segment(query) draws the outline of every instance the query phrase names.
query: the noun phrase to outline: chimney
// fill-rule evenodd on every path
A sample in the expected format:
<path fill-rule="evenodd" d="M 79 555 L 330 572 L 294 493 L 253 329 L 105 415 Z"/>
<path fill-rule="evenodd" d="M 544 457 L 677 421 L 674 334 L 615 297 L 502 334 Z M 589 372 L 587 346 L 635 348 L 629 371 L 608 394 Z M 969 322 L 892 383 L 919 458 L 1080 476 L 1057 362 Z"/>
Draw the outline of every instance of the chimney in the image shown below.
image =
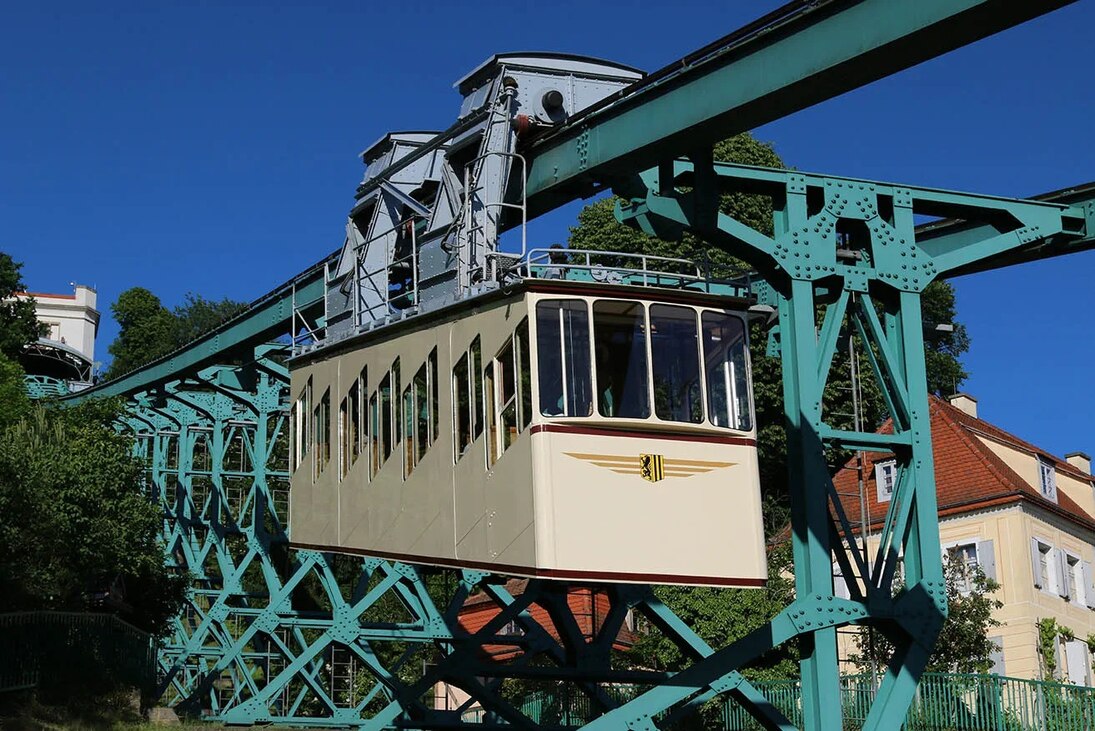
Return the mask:
<path fill-rule="evenodd" d="M 947 398 L 950 404 L 973 418 L 977 418 L 977 400 L 973 397 L 964 393 L 958 393 Z"/>
<path fill-rule="evenodd" d="M 1091 456 L 1083 452 L 1073 452 L 1066 455 L 1066 461 L 1071 465 L 1088 475 L 1092 474 Z"/>

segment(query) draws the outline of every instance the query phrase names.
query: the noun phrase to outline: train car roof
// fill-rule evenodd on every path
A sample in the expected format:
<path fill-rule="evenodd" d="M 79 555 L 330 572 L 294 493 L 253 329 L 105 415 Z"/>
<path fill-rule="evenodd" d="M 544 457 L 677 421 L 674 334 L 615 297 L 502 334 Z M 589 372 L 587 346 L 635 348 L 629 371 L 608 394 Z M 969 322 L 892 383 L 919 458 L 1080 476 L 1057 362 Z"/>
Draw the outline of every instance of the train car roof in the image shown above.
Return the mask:
<path fill-rule="evenodd" d="M 601 296 L 639 300 L 676 303 L 732 309 L 747 310 L 755 301 L 751 298 L 684 288 L 674 288 L 553 279 L 525 278 L 446 305 L 442 307 L 376 325 L 371 328 L 335 341 L 321 343 L 288 359 L 289 368 L 296 368 L 350 351 L 372 342 L 383 341 L 460 316 L 468 310 L 479 306 L 522 297 L 528 292 L 580 296 Z"/>

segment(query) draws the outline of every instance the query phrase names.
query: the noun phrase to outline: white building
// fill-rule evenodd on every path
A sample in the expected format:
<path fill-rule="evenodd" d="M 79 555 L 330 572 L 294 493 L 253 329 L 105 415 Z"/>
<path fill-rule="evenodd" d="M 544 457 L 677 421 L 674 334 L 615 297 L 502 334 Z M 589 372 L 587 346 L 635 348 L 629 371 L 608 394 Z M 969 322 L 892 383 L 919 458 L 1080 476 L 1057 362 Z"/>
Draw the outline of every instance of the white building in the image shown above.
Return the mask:
<path fill-rule="evenodd" d="M 74 294 L 57 294 L 28 292 L 16 293 L 17 299 L 34 299 L 37 319 L 48 327 L 48 333 L 28 348 L 23 359 L 23 365 L 29 375 L 50 377 L 68 382 L 76 388 L 91 382 L 94 363 L 95 342 L 101 315 L 96 308 L 96 290 L 84 285 L 74 285 Z"/>

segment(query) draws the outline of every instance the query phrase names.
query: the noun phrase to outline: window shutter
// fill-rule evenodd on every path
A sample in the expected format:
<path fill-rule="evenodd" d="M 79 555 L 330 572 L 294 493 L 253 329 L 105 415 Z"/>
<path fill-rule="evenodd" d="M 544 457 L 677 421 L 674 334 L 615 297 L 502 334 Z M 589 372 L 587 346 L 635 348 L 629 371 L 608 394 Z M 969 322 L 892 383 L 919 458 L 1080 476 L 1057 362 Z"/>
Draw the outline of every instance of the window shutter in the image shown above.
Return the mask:
<path fill-rule="evenodd" d="M 996 564 L 994 552 L 994 545 L 992 540 L 978 541 L 976 548 L 977 552 L 977 560 L 979 565 L 987 578 L 995 581 L 997 579 Z"/>
<path fill-rule="evenodd" d="M 1065 642 L 1065 651 L 1067 671 L 1067 680 L 1071 683 L 1078 685 L 1087 685 L 1088 677 L 1088 671 L 1087 648 L 1086 643 L 1081 640 L 1074 640 Z"/>
<path fill-rule="evenodd" d="M 834 572 L 833 580 L 834 582 L 834 596 L 843 599 L 850 599 L 850 593 L 846 579 L 842 575 L 840 567 L 834 564 L 833 568 Z"/>
<path fill-rule="evenodd" d="M 1002 676 L 1006 675 L 1005 661 L 1003 650 L 1003 636 L 994 636 L 987 638 L 993 643 L 994 648 L 990 654 L 990 659 L 992 666 L 988 673 Z"/>
<path fill-rule="evenodd" d="M 1095 608 L 1095 575 L 1093 575 L 1092 566 L 1092 562 L 1084 561 L 1082 565 L 1083 577 L 1086 605 L 1090 608 Z"/>
<path fill-rule="evenodd" d="M 1057 592 L 1059 596 L 1068 599 L 1070 594 L 1070 583 L 1068 579 L 1068 572 L 1067 557 L 1063 549 L 1053 549 L 1056 560 L 1058 585 L 1057 586 Z"/>
<path fill-rule="evenodd" d="M 1030 547 L 1032 572 L 1033 576 L 1033 583 L 1036 588 L 1043 588 L 1042 584 L 1040 555 L 1039 546 L 1037 539 L 1032 538 Z"/>

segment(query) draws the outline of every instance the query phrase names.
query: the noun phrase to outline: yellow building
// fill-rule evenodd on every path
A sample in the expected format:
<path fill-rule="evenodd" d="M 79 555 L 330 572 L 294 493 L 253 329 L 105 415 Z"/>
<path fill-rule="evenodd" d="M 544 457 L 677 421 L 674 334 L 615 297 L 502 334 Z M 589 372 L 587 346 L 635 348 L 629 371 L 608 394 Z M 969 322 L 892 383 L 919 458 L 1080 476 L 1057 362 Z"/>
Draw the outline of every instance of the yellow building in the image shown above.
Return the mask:
<path fill-rule="evenodd" d="M 1092 657 L 1084 640 L 1095 631 L 1095 573 L 1095 492 L 1089 455 L 1074 452 L 1063 460 L 978 418 L 976 399 L 960 393 L 948 401 L 932 398 L 931 420 L 942 549 L 977 564 L 1001 585 L 996 597 L 1004 604 L 994 615 L 1003 625 L 994 629 L 992 638 L 1002 650 L 995 656 L 993 672 L 1013 677 L 1042 679 L 1045 674 L 1039 659 L 1037 621 L 1050 617 L 1073 632 L 1075 639 L 1057 638 L 1057 679 L 1084 685 L 1092 685 Z M 880 454 L 866 461 L 863 476 L 869 543 L 877 547 L 877 534 L 889 504 L 894 474 L 893 459 Z M 853 459 L 835 478 L 838 493 L 849 496 L 859 493 L 859 471 Z M 844 635 L 841 644 L 842 655 L 855 651 L 850 636 Z M 837 593 L 847 591 L 844 577 L 836 576 Z"/>

